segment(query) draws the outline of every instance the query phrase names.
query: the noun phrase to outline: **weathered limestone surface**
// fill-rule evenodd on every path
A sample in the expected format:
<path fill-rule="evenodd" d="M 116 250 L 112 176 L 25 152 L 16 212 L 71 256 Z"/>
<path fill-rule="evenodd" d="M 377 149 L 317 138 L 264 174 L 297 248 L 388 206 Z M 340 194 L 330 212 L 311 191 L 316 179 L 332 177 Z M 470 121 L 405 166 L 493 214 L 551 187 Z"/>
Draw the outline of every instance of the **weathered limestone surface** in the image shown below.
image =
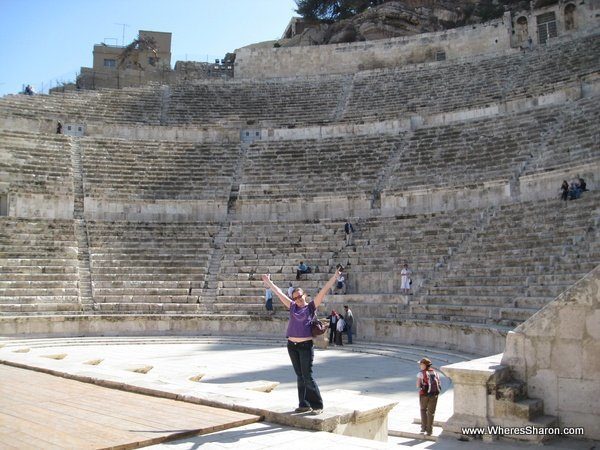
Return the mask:
<path fill-rule="evenodd" d="M 445 366 L 440 369 L 453 380 L 454 392 L 454 415 L 444 424 L 442 437 L 468 439 L 473 438 L 487 441 L 500 439 L 524 441 L 541 443 L 550 440 L 553 435 L 543 430 L 555 427 L 557 422 L 555 417 L 542 415 L 543 404 L 541 400 L 527 398 L 522 384 L 512 382 L 509 367 L 500 364 L 502 355 L 498 354 L 489 357 Z M 496 426 L 507 428 L 511 427 L 522 428 L 529 427 L 541 430 L 535 433 L 519 433 L 513 434 L 492 430 Z M 463 432 L 464 428 L 483 427 L 485 431 L 484 435 L 470 434 Z"/>
<path fill-rule="evenodd" d="M 544 399 L 544 412 L 557 416 L 561 426 L 585 426 L 586 437 L 593 439 L 600 439 L 600 411 L 596 400 L 600 395 L 600 323 L 600 267 L 597 268 L 524 323 L 508 334 L 506 348 L 502 360 L 502 364 L 509 366 L 517 378 L 524 381 L 531 396 Z"/>
<path fill-rule="evenodd" d="M 172 334 L 177 335 L 200 335 L 204 333 L 222 335 L 280 336 L 285 339 L 286 320 L 277 317 L 265 322 L 261 317 L 246 316 L 190 315 L 181 314 L 177 315 L 105 315 L 79 315 L 12 317 L 6 316 L 0 317 L 0 334 L 4 336 L 13 336 L 26 335 L 32 337 L 57 336 L 72 336 L 83 335 L 87 336 L 154 335 Z"/>
<path fill-rule="evenodd" d="M 352 73 L 362 70 L 386 67 L 395 67 L 413 63 L 435 60 L 435 52 L 445 52 L 447 59 L 476 55 L 486 53 L 506 51 L 510 49 L 510 42 L 508 28 L 510 24 L 510 15 L 499 20 L 480 25 L 415 36 L 403 37 L 373 41 L 313 46 L 270 48 L 244 48 L 236 50 L 235 73 L 236 78 L 277 77 L 329 73 Z"/>

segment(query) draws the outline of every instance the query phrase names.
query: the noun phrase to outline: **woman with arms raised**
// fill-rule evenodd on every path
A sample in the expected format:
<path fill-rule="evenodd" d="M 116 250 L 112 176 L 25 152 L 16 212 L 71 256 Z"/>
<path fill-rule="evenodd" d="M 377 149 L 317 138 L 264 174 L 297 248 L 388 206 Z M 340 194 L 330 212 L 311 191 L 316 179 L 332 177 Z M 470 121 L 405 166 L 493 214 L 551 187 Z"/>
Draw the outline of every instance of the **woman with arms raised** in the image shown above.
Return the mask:
<path fill-rule="evenodd" d="M 336 281 L 336 279 L 340 274 L 338 269 L 332 276 L 312 301 L 307 302 L 307 297 L 302 288 L 294 288 L 291 299 L 278 287 L 271 281 L 268 275 L 262 275 L 262 280 L 267 288 L 270 288 L 286 308 L 290 310 L 290 315 L 286 335 L 288 340 L 287 347 L 292 364 L 297 377 L 297 382 L 299 405 L 294 412 L 311 412 L 314 416 L 323 412 L 323 401 L 318 387 L 312 376 L 312 371 L 314 352 L 311 328 L 311 320 L 315 311 L 321 303 Z"/>

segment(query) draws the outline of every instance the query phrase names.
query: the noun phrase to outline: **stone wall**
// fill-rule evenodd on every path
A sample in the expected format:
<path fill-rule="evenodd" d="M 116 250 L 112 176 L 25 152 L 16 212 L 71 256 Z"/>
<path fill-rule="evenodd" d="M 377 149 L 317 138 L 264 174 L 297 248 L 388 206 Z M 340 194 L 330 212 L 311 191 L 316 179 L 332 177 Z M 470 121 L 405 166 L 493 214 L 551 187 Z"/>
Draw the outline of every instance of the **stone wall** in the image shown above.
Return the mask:
<path fill-rule="evenodd" d="M 273 318 L 269 320 L 263 320 L 259 317 L 243 316 L 229 316 L 223 321 L 223 316 L 205 315 L 73 315 L 55 316 L 0 317 L 0 335 L 5 336 L 52 337 L 85 336 L 118 336 L 185 335 L 196 336 L 205 334 L 223 336 L 231 335 L 236 336 L 260 336 L 285 337 L 286 320 Z"/>
<path fill-rule="evenodd" d="M 170 222 L 220 221 L 225 220 L 227 213 L 227 204 L 219 199 L 211 200 L 179 200 L 175 199 L 157 200 L 112 200 L 100 198 L 86 197 L 84 202 L 85 218 L 89 220 L 106 221 L 119 221 L 123 220 L 132 221 L 163 222 Z M 29 215 L 18 215 L 22 217 L 32 217 Z"/>
<path fill-rule="evenodd" d="M 30 193 L 23 193 L 13 192 L 8 194 L 8 215 L 14 217 L 42 218 L 47 219 L 70 219 L 73 217 L 74 205 L 74 199 L 72 195 L 50 195 Z"/>
<path fill-rule="evenodd" d="M 0 318 L 0 335 L 7 337 L 12 336 L 44 337 L 95 336 L 203 335 L 266 336 L 284 338 L 287 318 L 270 318 L 266 320 L 258 316 L 212 315 L 133 315 L 30 316 Z M 495 352 L 504 341 L 504 333 L 489 327 L 456 326 L 431 322 L 401 321 L 390 319 L 361 319 L 357 322 L 358 330 L 357 339 L 364 340 L 404 344 L 427 345 L 482 355 Z"/>
<path fill-rule="evenodd" d="M 85 136 L 92 137 L 105 137 L 125 139 L 133 141 L 138 140 L 149 140 L 183 142 L 231 142 L 235 143 L 240 141 L 239 130 L 216 126 L 205 127 L 185 126 L 176 126 L 117 124 L 88 121 L 85 125 Z M 24 131 L 34 133 L 55 134 L 57 120 L 43 118 L 35 119 L 6 115 L 0 117 L 2 123 L 2 130 L 11 131 Z"/>
<path fill-rule="evenodd" d="M 600 439 L 600 410 L 597 400 L 600 396 L 600 266 L 599 266 L 546 307 L 541 310 L 524 323 L 508 334 L 502 364 L 510 366 L 515 377 L 526 382 L 529 397 L 544 399 L 544 413 L 558 417 L 560 426 L 584 426 L 587 438 Z"/>
<path fill-rule="evenodd" d="M 317 46 L 266 48 L 243 48 L 236 51 L 235 78 L 251 78 L 284 77 L 303 75 L 338 73 L 353 73 L 361 70 L 365 70 L 394 67 L 443 59 L 449 60 L 483 54 L 510 51 L 511 20 L 509 12 L 501 19 L 474 26 L 464 27 L 445 31 L 414 36 L 373 41 Z"/>

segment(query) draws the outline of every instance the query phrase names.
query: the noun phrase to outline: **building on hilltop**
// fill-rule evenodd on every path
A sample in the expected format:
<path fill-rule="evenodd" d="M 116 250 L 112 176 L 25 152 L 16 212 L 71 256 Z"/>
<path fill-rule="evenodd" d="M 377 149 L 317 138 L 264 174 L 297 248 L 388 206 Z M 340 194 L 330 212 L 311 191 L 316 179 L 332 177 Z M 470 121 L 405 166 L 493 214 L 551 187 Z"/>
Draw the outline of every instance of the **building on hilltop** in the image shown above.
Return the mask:
<path fill-rule="evenodd" d="M 227 57 L 222 60 L 217 60 L 213 63 L 190 61 L 177 61 L 173 70 L 171 66 L 171 43 L 172 33 L 140 30 L 138 38 L 126 46 L 116 46 L 103 43 L 94 45 L 92 68 L 82 67 L 76 83 L 54 89 L 54 91 L 62 91 L 72 89 L 118 88 L 143 86 L 153 82 L 168 84 L 210 78 L 233 78 L 233 64 Z"/>
<path fill-rule="evenodd" d="M 133 69 L 150 70 L 165 67 L 170 68 L 171 60 L 171 41 L 172 33 L 140 30 L 138 39 L 128 46 L 111 46 L 104 43 L 94 45 L 93 56 L 93 69 L 96 71 L 104 70 L 109 71 L 128 69 Z"/>
<path fill-rule="evenodd" d="M 332 74 L 348 74 L 367 70 L 396 68 L 416 64 L 519 51 L 550 44 L 558 40 L 571 39 L 580 35 L 597 33 L 600 28 L 599 0 L 579 4 L 571 0 L 533 0 L 529 8 L 521 11 L 506 11 L 501 18 L 476 24 L 426 33 L 413 33 L 409 35 L 380 39 L 381 33 L 371 33 L 372 39 L 362 35 L 357 41 L 344 41 L 323 43 L 323 38 L 332 32 L 325 32 L 322 25 L 310 27 L 300 19 L 292 18 L 285 30 L 282 39 L 246 46 L 236 50 L 235 71 L 237 78 L 266 78 Z"/>
<path fill-rule="evenodd" d="M 171 32 L 148 31 L 140 30 L 137 39 L 127 46 L 115 46 L 104 43 L 94 45 L 93 54 L 93 68 L 82 67 L 76 83 L 76 88 L 93 89 L 102 87 L 117 88 L 132 86 L 139 86 L 151 81 L 165 81 L 171 69 Z"/>

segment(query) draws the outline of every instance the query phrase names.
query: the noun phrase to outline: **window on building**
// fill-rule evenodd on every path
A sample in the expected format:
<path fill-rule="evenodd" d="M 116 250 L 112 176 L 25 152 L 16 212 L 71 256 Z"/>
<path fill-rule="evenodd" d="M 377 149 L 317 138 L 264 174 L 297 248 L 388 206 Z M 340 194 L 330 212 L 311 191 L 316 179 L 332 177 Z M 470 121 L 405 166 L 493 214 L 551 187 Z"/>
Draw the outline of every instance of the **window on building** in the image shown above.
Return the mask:
<path fill-rule="evenodd" d="M 7 216 L 8 214 L 8 198 L 7 194 L 0 194 L 0 216 Z"/>
<path fill-rule="evenodd" d="M 435 60 L 438 61 L 442 61 L 446 60 L 446 55 L 445 51 L 437 51 L 435 55 Z"/>
<path fill-rule="evenodd" d="M 116 60 L 114 59 L 104 59 L 104 67 L 116 68 Z"/>
<path fill-rule="evenodd" d="M 158 60 L 154 57 L 148 57 L 148 64 L 152 66 L 155 66 L 157 61 Z"/>
<path fill-rule="evenodd" d="M 565 7 L 564 14 L 565 30 L 570 31 L 568 30 L 573 30 L 576 28 L 575 23 L 574 13 L 576 8 L 574 4 L 570 3 Z"/>
<path fill-rule="evenodd" d="M 557 30 L 555 12 L 549 12 L 538 16 L 537 17 L 538 36 L 540 44 L 545 44 L 549 38 L 557 37 Z"/>

